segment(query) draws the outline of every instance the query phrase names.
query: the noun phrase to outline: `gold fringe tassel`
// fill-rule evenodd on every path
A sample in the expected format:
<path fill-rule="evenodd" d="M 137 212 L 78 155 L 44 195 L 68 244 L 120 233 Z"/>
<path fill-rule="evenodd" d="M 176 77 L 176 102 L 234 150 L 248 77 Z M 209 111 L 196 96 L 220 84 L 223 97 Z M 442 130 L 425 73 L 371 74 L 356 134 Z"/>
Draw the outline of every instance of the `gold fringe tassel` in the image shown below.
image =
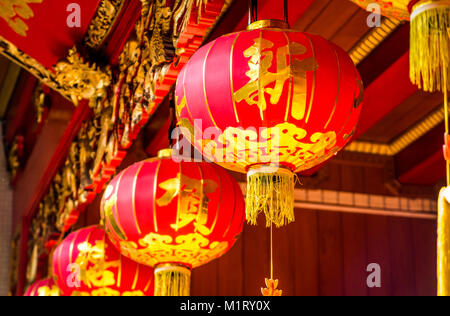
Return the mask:
<path fill-rule="evenodd" d="M 445 196 L 450 196 L 450 187 L 441 189 L 438 204 L 438 241 L 437 245 L 438 253 L 437 276 L 438 274 L 438 296 L 450 296 L 450 213 L 449 215 L 450 205 Z"/>
<path fill-rule="evenodd" d="M 154 272 L 155 274 L 155 289 L 154 296 L 190 296 L 190 283 L 191 273 L 190 269 L 184 266 L 178 265 L 165 264 L 156 267 Z"/>
<path fill-rule="evenodd" d="M 250 170 L 248 174 L 247 185 L 246 208 L 246 215 L 248 223 L 253 225 L 257 225 L 257 219 L 260 214 L 264 212 L 266 219 L 266 226 L 269 227 L 273 224 L 277 227 L 285 226 L 295 220 L 294 211 L 294 200 L 295 174 L 287 169 L 264 165 L 255 167 Z"/>
<path fill-rule="evenodd" d="M 449 56 L 450 44 L 450 1 L 445 0 L 443 1 L 421 1 L 414 7 L 411 17 L 411 36 L 410 59 L 410 78 L 413 83 L 419 86 L 419 88 L 429 92 L 444 91 L 446 84 L 449 91 L 450 86 L 444 82 L 444 74 L 447 73 L 447 78 L 450 78 Z"/>

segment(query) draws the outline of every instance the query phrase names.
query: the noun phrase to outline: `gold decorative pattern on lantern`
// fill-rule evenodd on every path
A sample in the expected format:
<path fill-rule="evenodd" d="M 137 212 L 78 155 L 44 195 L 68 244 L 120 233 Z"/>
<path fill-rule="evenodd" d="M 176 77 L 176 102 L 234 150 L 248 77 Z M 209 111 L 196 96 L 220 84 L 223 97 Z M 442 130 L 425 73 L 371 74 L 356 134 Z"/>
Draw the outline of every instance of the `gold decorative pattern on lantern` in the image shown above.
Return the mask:
<path fill-rule="evenodd" d="M 121 241 L 120 246 L 121 252 L 126 256 L 131 258 L 139 262 L 147 262 L 151 267 L 161 263 L 174 262 L 179 262 L 182 257 L 183 263 L 195 268 L 205 264 L 221 256 L 225 253 L 229 246 L 228 242 L 212 242 L 207 238 L 198 233 L 194 233 L 186 235 L 179 236 L 174 239 L 168 235 L 162 235 L 151 233 L 139 240 L 139 245 L 133 242 Z"/>
<path fill-rule="evenodd" d="M 59 288 L 55 285 L 50 286 L 52 287 L 47 286 L 43 286 L 39 288 L 38 287 L 37 293 L 38 295 L 36 296 L 45 297 L 56 297 L 60 296 L 60 292 Z"/>
<path fill-rule="evenodd" d="M 179 173 L 176 178 L 170 179 L 159 184 L 159 187 L 166 191 L 156 202 L 160 207 L 169 205 L 178 196 L 177 215 L 177 222 L 173 224 L 170 227 L 176 231 L 194 222 L 194 225 L 197 231 L 206 236 L 211 233 L 211 229 L 206 227 L 206 225 L 208 218 L 208 207 L 209 199 L 206 194 L 215 192 L 218 186 L 217 183 L 211 180 L 201 180 L 189 178 L 188 176 Z"/>
<path fill-rule="evenodd" d="M 125 292 L 121 294 L 119 291 L 111 289 L 112 288 L 104 287 L 106 288 L 102 288 L 91 291 L 90 293 L 81 291 L 77 291 L 73 292 L 72 296 L 82 296 L 103 297 L 115 297 L 124 296 L 122 297 L 130 296 L 141 297 L 145 296 L 143 292 L 141 291 L 135 291 Z"/>
<path fill-rule="evenodd" d="M 248 64 L 250 69 L 246 74 L 250 80 L 246 85 L 234 93 L 237 102 L 245 101 L 250 105 L 256 105 L 260 108 L 261 119 L 263 119 L 263 113 L 267 108 L 265 93 L 271 95 L 270 102 L 273 104 L 277 104 L 282 96 L 286 81 L 293 77 L 292 86 L 294 90 L 293 95 L 292 115 L 295 119 L 300 120 L 304 118 L 306 110 L 306 75 L 307 71 L 313 71 L 317 70 L 318 65 L 314 58 L 301 59 L 297 56 L 305 54 L 307 50 L 305 46 L 295 42 L 291 42 L 287 45 L 279 48 L 275 52 L 271 50 L 275 44 L 267 39 L 259 38 L 255 39 L 254 44 L 242 53 L 246 58 L 250 58 Z M 277 71 L 273 73 L 269 71 L 273 64 L 275 55 L 277 64 Z M 292 61 L 291 65 L 287 64 L 287 57 L 291 57 Z M 275 88 L 267 88 L 274 83 L 275 83 Z"/>
<path fill-rule="evenodd" d="M 259 134 L 257 130 L 229 127 L 213 141 L 195 138 L 191 133 L 190 137 L 191 141 L 196 143 L 203 151 L 204 155 L 213 161 L 225 161 L 227 168 L 238 171 L 236 165 L 243 161 L 248 161 L 256 163 L 282 161 L 294 163 L 300 160 L 304 162 L 295 172 L 299 172 L 309 168 L 310 162 L 322 157 L 320 161 L 324 161 L 333 155 L 337 150 L 336 146 L 337 134 L 333 131 L 325 133 L 318 132 L 308 135 L 307 131 L 288 122 L 279 124 L 272 128 L 268 128 L 262 129 Z M 181 126 L 190 131 L 194 127 L 182 125 L 185 121 L 180 121 Z M 235 145 L 230 147 L 230 143 Z M 279 144 L 287 144 L 282 146 Z"/>
<path fill-rule="evenodd" d="M 408 11 L 408 6 L 411 0 L 394 0 L 396 1 L 390 0 L 350 0 L 362 8 L 367 9 L 371 5 L 375 4 L 380 6 L 381 12 L 384 15 L 390 16 L 400 20 L 409 20 L 410 16 L 409 9 Z"/>
<path fill-rule="evenodd" d="M 28 27 L 24 20 L 27 20 L 35 16 L 34 15 L 33 11 L 28 4 L 33 3 L 38 4 L 43 2 L 43 0 L 0 0 L 0 18 L 4 19 L 11 28 L 18 34 L 24 37 L 27 36 Z"/>
<path fill-rule="evenodd" d="M 104 241 L 96 241 L 95 246 L 88 242 L 85 242 L 78 245 L 79 254 L 74 262 L 80 266 L 80 280 L 89 287 L 100 287 L 104 288 L 110 286 L 116 285 L 116 281 L 113 272 L 107 269 L 120 267 L 120 261 L 105 261 L 105 249 L 106 245 Z"/>

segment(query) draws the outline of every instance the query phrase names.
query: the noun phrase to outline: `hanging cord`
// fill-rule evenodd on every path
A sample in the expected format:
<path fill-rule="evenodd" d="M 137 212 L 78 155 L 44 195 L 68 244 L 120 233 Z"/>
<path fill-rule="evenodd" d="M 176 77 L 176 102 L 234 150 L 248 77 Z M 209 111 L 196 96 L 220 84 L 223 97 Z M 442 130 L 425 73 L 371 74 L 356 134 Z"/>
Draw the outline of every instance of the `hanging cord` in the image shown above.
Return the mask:
<path fill-rule="evenodd" d="M 448 99 L 447 80 L 448 80 L 446 71 L 444 71 L 444 92 L 443 90 L 444 96 L 444 103 L 445 123 L 445 129 L 446 137 L 448 137 L 449 133 L 449 118 Z M 450 186 L 450 161 L 446 159 L 446 170 L 447 186 Z"/>
<path fill-rule="evenodd" d="M 169 118 L 171 122 L 170 125 L 168 132 L 169 148 L 172 148 L 173 146 L 174 141 L 172 137 L 173 132 L 176 127 L 177 123 L 175 111 L 175 101 L 174 92 L 172 92 L 170 93 L 169 102 L 169 107 L 170 111 Z"/>
<path fill-rule="evenodd" d="M 284 17 L 285 23 L 289 25 L 288 7 L 288 0 L 284 0 Z"/>
<path fill-rule="evenodd" d="M 270 252 L 271 270 L 271 280 L 274 280 L 274 270 L 273 253 L 273 225 L 271 222 L 270 233 Z"/>
<path fill-rule="evenodd" d="M 257 11 L 257 0 L 248 0 L 249 2 L 249 19 L 248 23 L 249 25 L 258 20 Z"/>
<path fill-rule="evenodd" d="M 257 0 L 248 0 L 249 5 L 249 14 L 248 25 L 249 25 L 258 20 L 258 9 Z M 285 23 L 289 25 L 288 5 L 288 0 L 284 0 L 284 19 Z"/>

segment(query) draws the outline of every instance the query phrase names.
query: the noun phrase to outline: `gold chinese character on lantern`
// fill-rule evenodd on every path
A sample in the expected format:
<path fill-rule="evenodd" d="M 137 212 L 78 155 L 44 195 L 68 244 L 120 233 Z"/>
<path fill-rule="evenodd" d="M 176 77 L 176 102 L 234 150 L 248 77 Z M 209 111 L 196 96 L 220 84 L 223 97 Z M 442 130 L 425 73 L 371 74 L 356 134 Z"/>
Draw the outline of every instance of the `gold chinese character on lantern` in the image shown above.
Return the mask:
<path fill-rule="evenodd" d="M 206 225 L 208 218 L 208 210 L 209 198 L 205 195 L 207 194 L 215 192 L 218 186 L 214 181 L 192 179 L 179 173 L 176 178 L 170 179 L 160 184 L 159 187 L 167 192 L 156 201 L 159 206 L 167 206 L 178 196 L 178 208 L 177 219 L 175 223 L 171 225 L 171 228 L 177 231 L 192 223 L 196 226 L 196 231 L 203 235 L 207 236 L 211 233 L 211 229 L 206 227 Z"/>
<path fill-rule="evenodd" d="M 254 39 L 255 44 L 244 51 L 244 56 L 249 59 L 248 65 L 250 69 L 246 74 L 250 79 L 247 84 L 237 91 L 235 94 L 236 101 L 240 102 L 244 100 L 250 105 L 257 105 L 260 110 L 262 120 L 263 118 L 263 113 L 267 108 L 266 94 L 270 95 L 270 103 L 276 105 L 280 100 L 285 88 L 286 81 L 291 80 L 289 89 L 293 88 L 292 109 L 291 113 L 294 118 L 300 120 L 305 117 L 306 107 L 306 98 L 307 86 L 306 75 L 307 71 L 316 71 L 318 66 L 314 58 L 311 57 L 302 59 L 299 55 L 304 55 L 307 51 L 306 47 L 300 43 L 292 42 L 273 51 L 274 44 L 273 42 L 262 38 Z M 273 65 L 275 55 L 276 57 L 276 72 L 270 72 L 269 70 Z M 287 63 L 288 59 L 292 59 L 291 65 Z M 275 87 L 270 87 L 273 83 Z"/>
<path fill-rule="evenodd" d="M 44 0 L 0 0 L 0 17 L 5 20 L 12 29 L 18 34 L 22 36 L 27 36 L 28 27 L 24 20 L 27 20 L 35 16 L 32 10 L 29 5 L 31 3 L 42 3 Z"/>

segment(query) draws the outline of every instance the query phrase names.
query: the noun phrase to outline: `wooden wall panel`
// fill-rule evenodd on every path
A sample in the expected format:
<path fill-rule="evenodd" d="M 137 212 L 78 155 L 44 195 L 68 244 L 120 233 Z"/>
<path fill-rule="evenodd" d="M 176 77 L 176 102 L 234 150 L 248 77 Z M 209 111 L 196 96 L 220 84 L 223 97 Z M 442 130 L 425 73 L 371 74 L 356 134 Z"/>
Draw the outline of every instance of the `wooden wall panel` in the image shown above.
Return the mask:
<path fill-rule="evenodd" d="M 273 228 L 274 273 L 274 278 L 279 280 L 280 287 L 285 295 L 295 295 L 295 284 L 292 282 L 293 272 L 296 269 L 295 264 L 295 258 L 291 255 L 295 253 L 294 242 L 294 230 L 287 228 Z M 266 275 L 270 278 L 270 273 Z"/>
<path fill-rule="evenodd" d="M 436 270 L 431 268 L 432 267 L 436 266 L 437 256 L 437 249 L 436 245 L 437 233 L 437 225 L 436 221 L 430 221 L 413 221 L 412 225 L 414 254 L 416 289 L 416 294 L 420 296 L 429 296 L 437 293 L 437 281 Z"/>
<path fill-rule="evenodd" d="M 390 294 L 394 296 L 409 296 L 416 295 L 415 266 L 415 261 L 421 259 L 414 256 L 412 228 L 411 219 L 397 218 L 390 218 L 388 222 L 389 232 L 390 257 L 391 261 L 391 290 Z"/>
<path fill-rule="evenodd" d="M 435 221 L 418 220 L 326 212 L 318 212 L 310 210 L 296 210 L 296 222 L 282 231 L 274 231 L 275 277 L 279 279 L 279 287 L 285 295 L 313 296 L 317 295 L 374 296 L 399 295 L 423 295 L 432 296 L 436 294 Z M 198 296 L 220 295 L 225 296 L 253 295 L 260 296 L 260 289 L 264 284 L 264 279 L 270 275 L 269 240 L 269 232 L 263 226 L 257 227 L 246 226 L 241 241 L 224 257 L 193 272 L 191 295 Z M 366 281 L 369 274 L 366 270 L 369 263 L 378 263 L 381 267 L 381 288 L 368 289 Z"/>
<path fill-rule="evenodd" d="M 222 278 L 218 278 L 218 290 L 217 295 L 222 296 L 240 296 L 244 295 L 243 288 L 244 282 L 243 249 L 243 239 L 239 237 L 239 239 L 231 251 L 229 256 L 225 256 L 223 259 L 218 262 L 218 274 L 222 273 L 225 271 L 231 271 L 226 276 Z"/>
<path fill-rule="evenodd" d="M 350 296 L 364 296 L 368 295 L 368 289 L 366 284 L 367 274 L 366 270 L 368 265 L 367 260 L 366 220 L 366 215 L 342 214 L 343 255 L 343 262 L 344 294 Z"/>
<path fill-rule="evenodd" d="M 243 239 L 244 246 L 243 255 L 244 279 L 244 286 L 243 291 L 245 295 L 256 296 L 262 295 L 260 290 L 264 285 L 264 278 L 270 276 L 270 246 L 269 233 L 265 226 L 264 220 L 260 220 L 258 226 L 252 226 L 246 225 L 244 230 Z"/>
<path fill-rule="evenodd" d="M 290 254 L 294 260 L 294 268 L 290 282 L 293 282 L 296 295 L 309 296 L 315 296 L 320 294 L 319 275 L 320 268 L 319 270 L 318 224 L 318 213 L 312 210 L 302 210 L 296 212 L 296 222 L 289 226 L 289 227 L 293 232 L 292 252 Z"/>
<path fill-rule="evenodd" d="M 379 265 L 381 269 L 381 288 L 368 288 L 368 296 L 386 296 L 390 295 L 391 283 L 391 267 L 389 247 L 388 218 L 380 216 L 366 216 L 366 227 L 367 249 L 367 265 L 374 263 Z"/>

